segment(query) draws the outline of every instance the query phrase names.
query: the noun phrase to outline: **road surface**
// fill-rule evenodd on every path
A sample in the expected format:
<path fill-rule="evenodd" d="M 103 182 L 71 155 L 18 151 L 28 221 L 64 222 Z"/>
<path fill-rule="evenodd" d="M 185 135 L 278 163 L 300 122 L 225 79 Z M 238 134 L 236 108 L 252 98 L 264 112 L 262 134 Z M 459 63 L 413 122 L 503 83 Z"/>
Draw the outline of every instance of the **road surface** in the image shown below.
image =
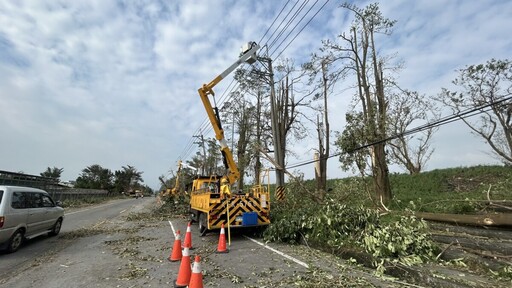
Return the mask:
<path fill-rule="evenodd" d="M 25 242 L 21 249 L 14 253 L 8 255 L 4 252 L 0 252 L 0 283 L 4 281 L 9 275 L 14 275 L 18 269 L 22 268 L 27 265 L 31 266 L 33 261 L 35 261 L 50 251 L 55 252 L 71 243 L 64 238 L 72 232 L 97 223 L 118 217 L 124 214 L 142 209 L 149 198 L 114 200 L 106 203 L 85 208 L 75 209 L 69 212 L 65 212 L 65 218 L 61 230 L 60 235 L 56 237 L 42 236 Z"/>
<path fill-rule="evenodd" d="M 185 234 L 188 219 L 154 215 L 150 210 L 157 205 L 154 198 L 116 200 L 96 207 L 67 212 L 61 235 L 54 237 L 43 237 L 29 242 L 16 253 L 0 255 L 0 287 L 35 287 L 42 288 L 65 287 L 172 287 L 178 273 L 180 262 L 168 262 L 174 242 L 174 231 L 180 230 Z M 397 281 L 387 280 L 375 276 L 371 270 L 366 270 L 331 255 L 310 249 L 306 246 L 293 246 L 282 244 L 265 245 L 262 240 L 238 231 L 231 231 L 231 243 L 228 254 L 215 254 L 219 237 L 217 230 L 200 238 L 196 225 L 192 225 L 192 237 L 193 248 L 191 255 L 201 255 L 204 287 L 388 287 L 422 287 Z"/>

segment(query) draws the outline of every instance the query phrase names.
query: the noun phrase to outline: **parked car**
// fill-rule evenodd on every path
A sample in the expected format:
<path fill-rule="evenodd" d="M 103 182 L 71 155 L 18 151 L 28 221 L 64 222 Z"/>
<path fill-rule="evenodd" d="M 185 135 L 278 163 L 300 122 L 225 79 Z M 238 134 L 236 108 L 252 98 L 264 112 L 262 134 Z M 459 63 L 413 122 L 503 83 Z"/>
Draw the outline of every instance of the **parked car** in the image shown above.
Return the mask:
<path fill-rule="evenodd" d="M 60 231 L 64 217 L 64 209 L 55 202 L 45 190 L 26 187 L 10 186 L 0 186 L 0 248 L 5 249 L 11 253 L 17 251 L 20 247 L 25 239 L 31 239 L 41 235 L 47 234 L 51 236 L 57 235 Z"/>

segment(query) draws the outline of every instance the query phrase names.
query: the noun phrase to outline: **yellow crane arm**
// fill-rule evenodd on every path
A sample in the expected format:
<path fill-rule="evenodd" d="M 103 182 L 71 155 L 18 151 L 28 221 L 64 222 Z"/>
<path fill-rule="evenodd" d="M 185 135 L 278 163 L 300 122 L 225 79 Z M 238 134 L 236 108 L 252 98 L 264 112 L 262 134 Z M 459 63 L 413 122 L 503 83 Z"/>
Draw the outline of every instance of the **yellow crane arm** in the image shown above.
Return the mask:
<path fill-rule="evenodd" d="M 180 159 L 178 162 L 177 174 L 176 175 L 175 187 L 173 188 L 173 192 L 176 193 L 178 191 L 179 187 L 179 179 L 181 175 L 180 176 L 182 167 L 182 162 Z"/>
<path fill-rule="evenodd" d="M 221 152 L 223 156 L 225 166 L 228 170 L 228 174 L 226 176 L 227 184 L 233 184 L 239 179 L 240 173 L 233 157 L 232 153 L 227 144 L 227 142 L 224 136 L 224 131 L 221 124 L 219 113 L 217 107 L 213 108 L 213 107 L 208 96 L 210 95 L 214 97 L 213 87 L 214 87 L 241 64 L 245 62 L 251 64 L 256 61 L 256 53 L 260 46 L 254 42 L 250 42 L 242 47 L 242 53 L 239 59 L 223 72 L 216 77 L 208 84 L 204 84 L 198 91 L 206 111 L 211 124 L 215 132 L 215 136 L 221 147 Z"/>

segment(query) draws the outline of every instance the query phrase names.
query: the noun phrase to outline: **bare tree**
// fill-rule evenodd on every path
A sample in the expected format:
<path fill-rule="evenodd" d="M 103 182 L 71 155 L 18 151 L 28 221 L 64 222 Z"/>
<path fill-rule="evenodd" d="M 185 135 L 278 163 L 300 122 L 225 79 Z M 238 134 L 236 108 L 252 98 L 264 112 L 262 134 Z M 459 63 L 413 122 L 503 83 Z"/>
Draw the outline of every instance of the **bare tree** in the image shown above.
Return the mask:
<path fill-rule="evenodd" d="M 469 119 L 463 118 L 464 123 L 477 135 L 484 138 L 498 158 L 506 165 L 512 165 L 512 104 L 510 100 L 512 93 L 512 63 L 509 59 L 502 60 L 490 59 L 486 64 L 472 65 L 459 70 L 459 75 L 452 83 L 459 87 L 459 91 L 451 91 L 445 88 L 437 99 L 449 107 L 457 114 L 463 111 L 471 109 L 478 109 L 480 113 L 479 121 L 473 121 Z"/>
<path fill-rule="evenodd" d="M 231 93 L 231 97 L 232 101 L 224 103 L 223 110 L 223 114 L 227 119 L 231 118 L 232 132 L 231 138 L 232 144 L 236 139 L 236 154 L 237 164 L 240 174 L 238 181 L 238 186 L 240 190 L 244 187 L 244 180 L 247 166 L 248 166 L 252 155 L 249 152 L 250 144 L 252 136 L 252 131 L 254 119 L 253 120 L 254 115 L 253 110 L 257 109 L 250 103 L 252 102 L 245 100 L 240 91 Z M 236 133 L 237 137 L 234 137 Z"/>
<path fill-rule="evenodd" d="M 384 68 L 384 61 L 377 53 L 378 48 L 375 39 L 375 33 L 389 34 L 395 22 L 383 17 L 377 4 L 371 4 L 364 9 L 360 9 L 350 4 L 345 4 L 341 6 L 354 13 L 355 17 L 350 33 L 339 35 L 342 45 L 326 41 L 324 43 L 327 49 L 331 50 L 335 55 L 334 59 L 346 60 L 348 66 L 354 73 L 357 79 L 357 100 L 362 110 L 362 120 L 364 124 L 364 131 L 360 131 L 364 137 L 363 142 L 359 142 L 359 146 L 363 147 L 368 144 L 372 144 L 369 148 L 374 188 L 377 198 L 384 203 L 389 202 L 392 198 L 389 180 L 389 173 L 385 150 L 386 143 L 382 141 L 387 135 L 387 110 L 388 100 L 385 95 Z"/>
<path fill-rule="evenodd" d="M 329 92 L 341 74 L 344 73 L 344 70 L 332 72 L 329 71 L 333 61 L 329 55 L 323 56 L 319 56 L 313 53 L 311 62 L 303 64 L 303 68 L 309 75 L 309 85 L 313 84 L 316 79 L 316 83 L 313 87 L 314 95 L 313 100 L 320 100 L 321 102 L 318 108 L 317 121 L 316 121 L 318 145 L 317 152 L 317 161 L 315 167 L 315 178 L 317 185 L 318 200 L 322 201 L 325 196 L 327 187 L 327 162 L 330 151 L 330 126 L 328 114 L 328 101 L 327 101 Z"/>
<path fill-rule="evenodd" d="M 282 187 L 284 184 L 284 171 L 279 168 L 284 168 L 286 155 L 291 152 L 286 148 L 287 142 L 293 139 L 303 139 L 306 135 L 305 128 L 301 122 L 301 118 L 305 116 L 298 107 L 309 105 L 308 96 L 303 96 L 301 92 L 296 90 L 294 85 L 300 82 L 304 75 L 303 71 L 296 70 L 292 60 L 289 59 L 281 60 L 274 70 L 271 58 L 265 57 L 258 57 L 264 68 L 265 69 L 249 71 L 253 75 L 258 77 L 247 77 L 248 71 L 241 71 L 237 72 L 237 80 L 242 80 L 241 85 L 242 89 L 248 89 L 253 91 L 248 93 L 256 96 L 257 101 L 256 110 L 256 127 L 261 129 L 255 131 L 256 136 L 254 148 L 258 150 L 263 149 L 268 150 L 267 141 L 272 139 L 274 154 L 274 158 L 276 165 L 276 185 Z M 256 169 L 255 178 L 259 180 L 259 173 L 261 166 L 260 158 L 258 153 L 255 163 Z M 265 100 L 269 95 L 269 106 L 272 107 L 269 112 Z M 269 139 L 269 129 L 273 129 Z M 275 83 L 277 83 L 277 90 Z"/>
<path fill-rule="evenodd" d="M 302 70 L 296 70 L 292 59 L 285 59 L 276 67 L 277 77 L 281 79 L 278 85 L 278 92 L 276 96 L 276 108 L 278 119 L 278 123 L 280 135 L 278 135 L 282 144 L 281 151 L 283 158 L 281 163 L 285 163 L 285 155 L 290 152 L 286 147 L 289 142 L 302 139 L 307 136 L 307 131 L 301 120 L 309 118 L 303 112 L 301 108 L 311 108 L 311 94 L 299 89 L 300 84 L 301 84 L 306 73 Z"/>
<path fill-rule="evenodd" d="M 224 158 L 220 151 L 220 146 L 215 138 L 207 138 L 206 141 L 207 147 L 206 170 L 207 175 L 225 175 L 225 167 L 227 167 L 226 163 L 223 165 L 219 165 L 219 162 L 223 162 Z"/>
<path fill-rule="evenodd" d="M 434 151 L 431 147 L 431 142 L 433 134 L 437 131 L 437 127 L 432 127 L 415 134 L 410 135 L 404 134 L 414 126 L 421 122 L 426 123 L 439 119 L 440 115 L 439 109 L 425 96 L 421 96 L 416 92 L 403 89 L 393 84 L 389 92 L 388 119 L 389 135 L 396 137 L 388 142 L 390 148 L 391 160 L 408 171 L 411 175 L 420 173 L 423 169 Z"/>
<path fill-rule="evenodd" d="M 239 124 L 245 123 L 247 133 L 243 137 L 237 133 L 238 137 L 237 153 L 238 157 L 244 161 L 242 166 L 239 160 L 239 165 L 244 167 L 239 167 L 241 176 L 243 174 L 242 169 L 247 167 L 248 165 L 252 165 L 252 173 L 246 170 L 245 173 L 254 175 L 254 184 L 259 183 L 262 166 L 260 153 L 260 149 L 264 148 L 268 148 L 268 144 L 272 136 L 271 133 L 270 123 L 266 120 L 270 118 L 269 115 L 268 101 L 269 95 L 269 90 L 262 77 L 255 77 L 254 71 L 239 69 L 235 75 L 235 79 L 240 83 L 240 92 L 238 97 L 244 101 L 244 106 L 250 107 L 245 115 L 245 121 L 240 121 Z"/>

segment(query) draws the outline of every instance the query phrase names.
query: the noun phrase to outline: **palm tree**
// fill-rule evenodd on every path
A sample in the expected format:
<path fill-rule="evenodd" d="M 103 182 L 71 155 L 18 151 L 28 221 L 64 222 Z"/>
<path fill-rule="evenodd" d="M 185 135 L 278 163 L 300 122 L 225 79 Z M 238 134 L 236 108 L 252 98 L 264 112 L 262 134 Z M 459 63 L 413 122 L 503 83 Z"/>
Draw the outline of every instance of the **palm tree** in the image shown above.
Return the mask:
<path fill-rule="evenodd" d="M 44 172 L 40 173 L 40 176 L 45 177 L 52 178 L 58 181 L 60 181 L 61 174 L 63 173 L 64 169 L 65 168 L 61 168 L 53 167 L 54 168 L 47 167 L 47 168 Z"/>

